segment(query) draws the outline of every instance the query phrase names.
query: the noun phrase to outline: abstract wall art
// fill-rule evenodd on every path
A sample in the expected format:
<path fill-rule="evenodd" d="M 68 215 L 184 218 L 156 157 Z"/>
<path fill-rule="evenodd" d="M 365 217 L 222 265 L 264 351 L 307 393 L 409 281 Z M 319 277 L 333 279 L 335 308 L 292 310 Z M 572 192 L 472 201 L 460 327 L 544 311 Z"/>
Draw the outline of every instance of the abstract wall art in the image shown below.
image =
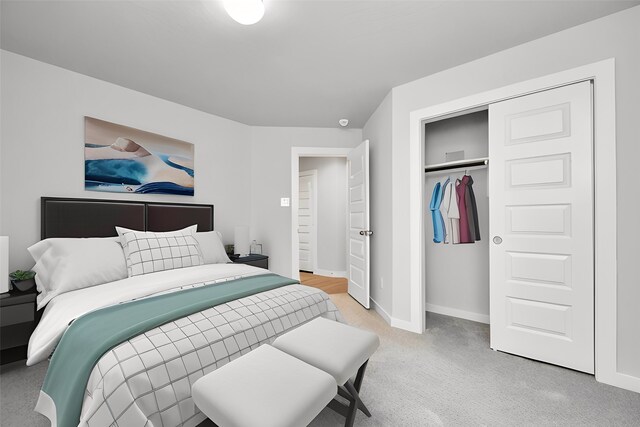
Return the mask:
<path fill-rule="evenodd" d="M 194 195 L 194 144 L 85 116 L 85 189 L 92 191 L 127 193 Z"/>

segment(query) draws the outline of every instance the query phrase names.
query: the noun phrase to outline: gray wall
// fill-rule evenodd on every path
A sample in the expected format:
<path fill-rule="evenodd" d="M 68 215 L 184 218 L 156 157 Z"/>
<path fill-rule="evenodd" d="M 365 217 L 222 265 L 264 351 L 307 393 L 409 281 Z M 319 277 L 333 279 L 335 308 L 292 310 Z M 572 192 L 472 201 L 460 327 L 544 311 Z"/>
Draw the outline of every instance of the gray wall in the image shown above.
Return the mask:
<path fill-rule="evenodd" d="M 637 213 L 640 209 L 637 191 L 632 191 L 628 185 L 635 175 L 637 160 L 640 156 L 637 121 L 640 108 L 640 86 L 637 81 L 640 74 L 640 10 L 639 6 L 512 48 L 395 88 L 392 92 L 392 115 L 393 127 L 391 166 L 393 189 L 389 202 L 393 203 L 393 243 L 387 253 L 393 257 L 393 317 L 408 320 L 410 315 L 409 261 L 403 251 L 409 244 L 413 234 L 409 227 L 409 177 L 408 173 L 409 153 L 409 115 L 411 111 L 587 64 L 614 57 L 616 61 L 616 111 L 618 203 L 616 209 L 618 228 L 618 281 L 617 285 L 618 307 L 618 371 L 640 378 L 640 313 L 636 306 L 640 298 L 640 289 L 637 271 L 637 243 L 640 239 L 640 224 L 637 220 Z"/>
<path fill-rule="evenodd" d="M 215 204 L 215 227 L 223 233 L 225 242 L 232 243 L 234 225 L 251 224 L 252 238 L 264 244 L 263 251 L 270 256 L 270 266 L 273 271 L 287 276 L 291 274 L 291 209 L 279 207 L 280 197 L 291 197 L 291 146 L 325 147 L 354 147 L 362 141 L 362 132 L 358 129 L 287 128 L 252 127 L 215 116 L 2 50 L 1 55 L 1 97 L 0 196 L 0 234 L 10 236 L 11 269 L 29 268 L 33 263 L 26 249 L 40 239 L 40 216 L 39 201 L 41 196 L 130 199 L 204 203 Z M 195 143 L 196 179 L 195 197 L 113 194 L 84 191 L 84 115 L 86 115 Z"/>
<path fill-rule="evenodd" d="M 1 113 L 2 119 L 1 140 L 0 191 L 2 202 L 0 233 L 10 236 L 11 269 L 30 268 L 33 262 L 26 248 L 40 239 L 40 196 L 52 196 L 148 200 L 215 204 L 215 227 L 223 233 L 225 241 L 233 242 L 233 225 L 251 223 L 251 131 L 249 126 L 215 116 L 8 52 L 1 51 Z M 84 191 L 84 116 L 89 116 L 182 140 L 195 144 L 195 196 L 140 195 Z"/>
<path fill-rule="evenodd" d="M 474 181 L 473 187 L 477 202 L 481 240 L 473 244 L 438 244 L 433 242 L 433 225 L 430 210 L 425 210 L 425 284 L 425 300 L 427 310 L 439 311 L 445 314 L 456 314 L 471 319 L 488 323 L 489 319 L 489 241 L 488 237 L 489 221 L 489 206 L 487 194 L 487 168 L 469 171 Z M 427 124 L 425 128 L 425 165 L 445 162 L 445 152 L 464 150 L 465 158 L 487 157 L 488 153 L 488 111 L 474 113 Z M 437 182 L 443 182 L 449 177 L 453 182 L 464 175 L 465 170 L 425 174 L 425 200 L 428 208 L 433 189 Z"/>
<path fill-rule="evenodd" d="M 361 141 L 361 130 L 252 127 L 157 98 L 5 51 L 1 51 L 1 66 L 0 197 L 0 234 L 10 236 L 11 269 L 32 267 L 33 262 L 26 249 L 40 239 L 40 196 L 126 199 L 215 204 L 215 228 L 222 232 L 225 243 L 233 243 L 234 225 L 252 224 L 251 237 L 264 243 L 264 252 L 270 255 L 270 266 L 274 271 L 289 276 L 291 271 L 290 209 L 279 207 L 279 197 L 290 197 L 291 146 L 354 147 Z M 84 116 L 90 116 L 186 141 L 195 144 L 195 196 L 139 195 L 84 191 Z"/>
<path fill-rule="evenodd" d="M 291 197 L 291 147 L 356 147 L 362 140 L 362 131 L 357 129 L 310 128 L 251 127 L 252 141 L 251 192 L 254 209 L 252 220 L 252 237 L 262 243 L 264 253 L 269 254 L 270 271 L 289 277 L 292 273 L 291 222 L 291 207 L 280 207 L 280 197 Z"/>
<path fill-rule="evenodd" d="M 391 152 L 392 130 L 391 124 L 392 98 L 390 91 L 369 119 L 363 129 L 363 139 L 370 139 L 370 185 L 371 228 L 374 232 L 370 239 L 370 256 L 371 262 L 370 285 L 371 299 L 382 310 L 386 317 L 390 317 L 392 312 L 392 288 L 393 284 L 392 265 L 392 195 Z"/>
<path fill-rule="evenodd" d="M 347 181 L 346 170 L 347 162 L 345 157 L 301 157 L 299 163 L 299 171 L 317 170 L 317 261 L 316 270 L 318 274 L 327 274 L 331 272 L 344 276 L 346 272 L 346 247 L 347 233 L 346 229 L 347 203 Z"/>

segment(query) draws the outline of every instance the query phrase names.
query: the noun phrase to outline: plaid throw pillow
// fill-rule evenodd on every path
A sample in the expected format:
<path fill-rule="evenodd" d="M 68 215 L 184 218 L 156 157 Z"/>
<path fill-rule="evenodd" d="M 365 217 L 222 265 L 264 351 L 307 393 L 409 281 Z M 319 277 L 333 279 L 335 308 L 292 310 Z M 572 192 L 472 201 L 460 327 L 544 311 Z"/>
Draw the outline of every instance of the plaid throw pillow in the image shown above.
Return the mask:
<path fill-rule="evenodd" d="M 129 277 L 161 271 L 180 268 L 203 265 L 203 257 L 199 244 L 195 237 L 197 224 L 184 229 L 171 232 L 158 233 L 154 232 L 142 232 L 116 227 L 124 250 L 127 268 Z"/>

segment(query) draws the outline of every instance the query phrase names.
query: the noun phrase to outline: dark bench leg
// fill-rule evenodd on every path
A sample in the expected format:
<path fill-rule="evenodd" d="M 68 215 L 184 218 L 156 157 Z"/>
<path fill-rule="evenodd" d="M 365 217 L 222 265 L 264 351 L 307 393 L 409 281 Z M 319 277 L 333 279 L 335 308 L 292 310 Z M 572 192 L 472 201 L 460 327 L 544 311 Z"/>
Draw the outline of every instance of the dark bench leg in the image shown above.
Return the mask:
<path fill-rule="evenodd" d="M 359 369 L 357 374 L 356 377 L 354 385 L 357 392 L 359 393 L 363 379 L 364 375 L 368 363 L 368 359 Z"/>
<path fill-rule="evenodd" d="M 367 416 L 371 418 L 371 414 L 364 404 L 359 396 L 359 393 L 368 361 L 366 361 L 359 369 L 354 382 L 353 383 L 349 380 L 342 386 L 338 386 L 338 394 L 349 401 L 349 407 L 335 399 L 330 402 L 328 406 L 335 411 L 346 417 L 345 423 L 345 427 L 349 427 L 353 426 L 356 414 L 359 409 Z"/>

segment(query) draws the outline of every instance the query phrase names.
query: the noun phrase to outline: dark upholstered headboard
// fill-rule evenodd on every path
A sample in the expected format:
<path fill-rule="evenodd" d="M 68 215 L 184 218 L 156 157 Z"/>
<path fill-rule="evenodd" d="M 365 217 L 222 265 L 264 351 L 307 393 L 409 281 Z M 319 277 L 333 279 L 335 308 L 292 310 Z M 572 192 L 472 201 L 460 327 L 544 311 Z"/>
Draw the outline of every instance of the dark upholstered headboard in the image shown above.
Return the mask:
<path fill-rule="evenodd" d="M 214 227 L 214 205 L 166 203 L 128 201 L 118 200 L 88 199 L 61 198 L 41 197 L 41 238 L 66 237 L 107 237 L 116 236 L 115 225 L 136 230 L 147 231 L 171 231 L 198 224 L 198 231 L 212 231 Z"/>

